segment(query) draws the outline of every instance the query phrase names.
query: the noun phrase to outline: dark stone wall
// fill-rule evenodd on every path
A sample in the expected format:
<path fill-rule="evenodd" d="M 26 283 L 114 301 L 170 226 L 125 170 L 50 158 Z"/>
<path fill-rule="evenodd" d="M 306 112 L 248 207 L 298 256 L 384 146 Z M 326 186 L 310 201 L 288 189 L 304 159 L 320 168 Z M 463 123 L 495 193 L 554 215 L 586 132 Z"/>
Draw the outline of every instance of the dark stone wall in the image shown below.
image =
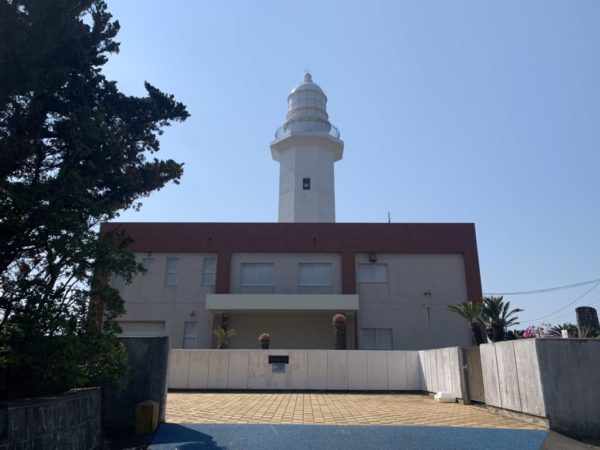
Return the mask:
<path fill-rule="evenodd" d="M 127 337 L 121 338 L 126 347 L 128 360 L 131 370 L 121 381 L 118 387 L 104 388 L 102 393 L 103 409 L 102 414 L 105 427 L 110 430 L 119 430 L 134 428 L 136 407 L 138 403 L 148 400 L 159 402 L 159 422 L 164 422 L 167 390 L 167 373 L 170 344 L 169 337 L 163 337 Z"/>
<path fill-rule="evenodd" d="M 50 397 L 43 397 L 0 403 L 0 450 L 74 449 L 89 450 L 99 449 L 101 444 L 101 397 L 100 388 L 91 388 L 70 391 L 61 395 Z"/>

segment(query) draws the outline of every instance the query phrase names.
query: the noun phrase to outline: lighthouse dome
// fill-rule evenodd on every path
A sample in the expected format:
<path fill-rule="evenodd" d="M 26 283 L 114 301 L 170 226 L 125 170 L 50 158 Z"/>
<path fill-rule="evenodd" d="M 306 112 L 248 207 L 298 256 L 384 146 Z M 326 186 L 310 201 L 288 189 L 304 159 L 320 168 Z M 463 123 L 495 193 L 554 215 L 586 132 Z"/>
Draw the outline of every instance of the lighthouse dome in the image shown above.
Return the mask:
<path fill-rule="evenodd" d="M 314 82 L 310 73 L 305 73 L 302 83 L 293 88 L 288 97 L 288 110 L 285 123 L 277 133 L 282 137 L 286 135 L 298 133 L 305 134 L 328 134 L 334 129 L 334 137 L 339 138 L 339 134 L 336 128 L 332 126 L 328 119 L 328 115 L 326 111 L 327 98 L 320 86 Z"/>
<path fill-rule="evenodd" d="M 297 92 L 305 90 L 308 91 L 310 90 L 319 92 L 321 94 L 326 98 L 320 86 L 313 81 L 311 73 L 306 72 L 301 83 L 294 87 L 290 93 L 290 96 Z"/>

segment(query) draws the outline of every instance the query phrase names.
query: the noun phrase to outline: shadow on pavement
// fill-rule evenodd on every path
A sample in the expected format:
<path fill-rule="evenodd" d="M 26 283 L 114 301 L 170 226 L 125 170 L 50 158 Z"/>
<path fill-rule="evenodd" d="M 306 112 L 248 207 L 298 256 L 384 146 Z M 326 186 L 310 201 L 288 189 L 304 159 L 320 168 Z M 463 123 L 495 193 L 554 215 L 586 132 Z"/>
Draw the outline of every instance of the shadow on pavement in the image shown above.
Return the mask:
<path fill-rule="evenodd" d="M 581 442 L 560 434 L 552 431 L 550 431 L 541 448 L 541 450 L 595 450 L 600 449 L 600 446 L 598 446 Z"/>
<path fill-rule="evenodd" d="M 126 429 L 107 431 L 104 437 L 104 444 L 103 448 L 107 450 L 144 450 L 148 448 L 154 438 L 154 434 L 140 435 L 135 435 L 133 429 L 126 428 Z"/>
<path fill-rule="evenodd" d="M 226 447 L 222 447 L 217 445 L 212 436 L 203 432 L 198 430 L 194 425 L 184 425 L 168 423 L 160 426 L 152 442 L 151 450 L 160 450 L 173 448 L 189 450 L 201 449 L 212 450 L 226 450 Z"/>

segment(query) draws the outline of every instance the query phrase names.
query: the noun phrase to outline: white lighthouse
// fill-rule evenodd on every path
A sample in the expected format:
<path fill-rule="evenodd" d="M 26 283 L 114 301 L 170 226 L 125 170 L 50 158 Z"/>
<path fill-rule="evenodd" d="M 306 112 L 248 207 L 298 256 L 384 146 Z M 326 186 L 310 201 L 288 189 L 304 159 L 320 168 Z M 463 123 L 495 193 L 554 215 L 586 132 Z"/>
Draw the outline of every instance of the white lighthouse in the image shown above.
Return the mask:
<path fill-rule="evenodd" d="M 279 208 L 279 222 L 335 222 L 334 163 L 342 158 L 344 143 L 339 138 L 339 131 L 329 122 L 326 107 L 327 98 L 321 88 L 312 81 L 311 73 L 305 73 L 303 82 L 294 88 L 288 96 L 288 110 L 286 121 L 276 132 L 275 139 L 270 146 L 273 159 L 280 162 Z"/>

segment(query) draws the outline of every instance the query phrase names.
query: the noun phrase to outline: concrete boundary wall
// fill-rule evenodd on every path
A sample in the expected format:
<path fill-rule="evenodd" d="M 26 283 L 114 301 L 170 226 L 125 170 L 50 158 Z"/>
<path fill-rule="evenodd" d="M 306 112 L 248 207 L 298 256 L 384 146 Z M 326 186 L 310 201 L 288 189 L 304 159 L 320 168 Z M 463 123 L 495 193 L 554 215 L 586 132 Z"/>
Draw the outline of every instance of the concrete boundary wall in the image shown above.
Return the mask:
<path fill-rule="evenodd" d="M 536 339 L 537 361 L 539 366 L 546 411 L 551 429 L 574 438 L 595 444 L 600 446 L 600 339 Z"/>
<path fill-rule="evenodd" d="M 509 414 L 513 412 L 524 414 L 558 432 L 577 439 L 596 444 L 600 444 L 600 383 L 597 378 L 600 373 L 600 340 L 596 339 L 528 339 L 480 345 L 485 396 L 487 405 Z"/>
<path fill-rule="evenodd" d="M 464 375 L 462 369 L 462 349 L 459 347 L 449 347 L 440 349 L 424 350 L 418 351 L 419 360 L 421 368 L 421 380 L 422 390 L 429 392 L 451 392 L 459 398 L 464 399 Z"/>
<path fill-rule="evenodd" d="M 124 337 L 119 340 L 125 345 L 128 363 L 131 370 L 121 378 L 117 386 L 106 386 L 102 388 L 103 414 L 103 425 L 110 430 L 134 429 L 136 419 L 136 407 L 138 403 L 148 400 L 156 401 L 159 405 L 159 424 L 165 421 L 165 415 L 170 338 L 166 336 L 158 337 Z"/>
<path fill-rule="evenodd" d="M 508 341 L 491 344 L 485 344 L 480 346 L 486 405 L 543 418 L 547 415 L 542 390 L 536 343 L 537 339 L 525 339 L 516 341 Z"/>
<path fill-rule="evenodd" d="M 317 390 L 431 391 L 444 390 L 453 392 L 461 398 L 460 380 L 459 347 L 424 351 L 374 351 L 352 350 L 348 351 L 326 350 L 184 350 L 172 349 L 170 353 L 168 385 L 170 389 L 194 389 Z M 282 355 L 290 357 L 284 373 L 273 373 L 272 367 L 268 362 L 269 355 Z M 426 371 L 422 368 L 424 361 L 428 365 Z"/>

